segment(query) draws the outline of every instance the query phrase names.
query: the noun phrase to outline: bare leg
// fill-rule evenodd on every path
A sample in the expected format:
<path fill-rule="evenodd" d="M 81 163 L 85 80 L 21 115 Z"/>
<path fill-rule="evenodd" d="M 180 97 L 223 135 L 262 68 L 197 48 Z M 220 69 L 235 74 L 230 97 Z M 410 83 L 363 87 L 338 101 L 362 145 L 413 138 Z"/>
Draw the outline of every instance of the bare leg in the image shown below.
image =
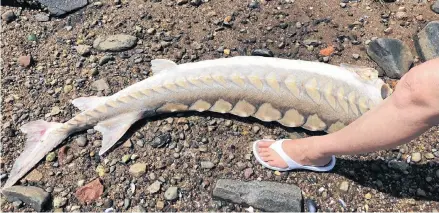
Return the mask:
<path fill-rule="evenodd" d="M 346 127 L 334 133 L 322 136 L 309 137 L 297 140 L 288 140 L 283 143 L 283 150 L 294 160 L 303 165 L 309 165 L 322 166 L 328 163 L 332 155 L 348 155 L 357 154 L 392 148 L 411 141 L 423 133 L 434 125 L 439 124 L 439 58 L 431 60 L 413 68 L 403 77 L 396 87 L 395 92 L 380 105 L 369 111 Z M 278 154 L 268 147 L 273 142 L 261 142 L 259 146 L 259 152 L 263 160 L 270 165 L 286 169 L 287 165 Z"/>

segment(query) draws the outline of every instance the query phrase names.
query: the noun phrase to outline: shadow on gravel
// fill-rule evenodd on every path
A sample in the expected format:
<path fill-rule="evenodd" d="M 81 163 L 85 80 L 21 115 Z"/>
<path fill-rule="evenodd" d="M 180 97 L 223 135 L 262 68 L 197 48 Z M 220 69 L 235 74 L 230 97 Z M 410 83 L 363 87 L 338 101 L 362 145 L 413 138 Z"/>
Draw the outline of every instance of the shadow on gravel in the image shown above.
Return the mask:
<path fill-rule="evenodd" d="M 412 198 L 418 200 L 439 201 L 439 184 L 436 173 L 439 169 L 439 163 L 421 164 L 407 164 L 402 162 L 398 167 L 394 166 L 389 166 L 389 163 L 383 160 L 354 160 L 338 158 L 335 168 L 330 172 L 336 174 L 341 175 L 365 187 L 369 187 L 398 198 Z M 305 130 L 302 128 L 291 128 L 285 127 L 276 122 L 264 122 L 254 118 L 243 118 L 228 114 L 223 114 L 208 112 L 198 113 L 200 112 L 187 112 L 180 113 L 179 117 L 183 117 L 198 116 L 204 118 L 210 117 L 242 122 L 251 125 L 258 123 L 270 129 L 275 128 L 281 128 L 290 133 L 296 132 L 310 136 L 323 135 L 327 133 L 321 132 L 314 132 Z M 135 123 L 115 146 L 108 151 L 107 153 L 115 149 L 121 144 L 132 136 L 136 131 L 145 126 L 147 122 L 163 120 L 169 117 L 174 117 L 178 114 L 171 114 L 155 115 L 155 116 L 143 119 Z"/>
<path fill-rule="evenodd" d="M 439 201 L 439 184 L 436 173 L 439 169 L 439 164 L 435 163 L 425 164 L 402 164 L 405 169 L 390 167 L 388 162 L 381 160 L 351 160 L 338 158 L 336 168 L 331 172 L 343 176 L 365 187 L 373 188 L 381 192 L 386 193 L 399 198 L 412 198 L 418 200 Z"/>

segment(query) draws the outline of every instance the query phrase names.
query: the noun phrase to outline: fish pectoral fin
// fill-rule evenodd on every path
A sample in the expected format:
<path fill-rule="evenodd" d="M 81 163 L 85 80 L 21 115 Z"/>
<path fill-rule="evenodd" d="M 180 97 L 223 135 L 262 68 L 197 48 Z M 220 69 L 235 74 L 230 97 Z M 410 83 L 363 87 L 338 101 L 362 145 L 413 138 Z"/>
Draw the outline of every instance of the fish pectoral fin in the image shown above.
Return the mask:
<path fill-rule="evenodd" d="M 103 139 L 101 148 L 98 155 L 103 155 L 107 151 L 123 136 L 133 123 L 140 119 L 141 119 L 142 112 L 135 111 L 137 112 L 132 112 L 121 114 L 109 119 L 100 122 L 93 128 L 98 131 L 103 135 Z"/>
<path fill-rule="evenodd" d="M 154 75 L 158 74 L 163 71 L 166 70 L 168 70 L 177 66 L 178 65 L 174 62 L 170 60 L 164 59 L 155 59 L 151 61 L 151 68 Z"/>
<path fill-rule="evenodd" d="M 89 97 L 83 97 L 77 98 L 72 101 L 72 104 L 80 110 L 83 111 L 87 110 L 92 109 L 100 105 L 105 103 L 108 98 L 109 97 L 101 97 L 95 96 L 91 96 Z"/>

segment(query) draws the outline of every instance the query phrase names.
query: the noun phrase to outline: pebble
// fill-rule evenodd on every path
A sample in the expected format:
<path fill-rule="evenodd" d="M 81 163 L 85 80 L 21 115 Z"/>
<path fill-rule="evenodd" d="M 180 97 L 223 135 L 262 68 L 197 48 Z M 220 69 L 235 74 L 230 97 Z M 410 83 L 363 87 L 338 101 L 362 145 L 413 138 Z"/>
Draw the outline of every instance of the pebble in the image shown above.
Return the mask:
<path fill-rule="evenodd" d="M 162 201 L 158 200 L 156 203 L 156 208 L 159 210 L 163 209 L 165 205 L 166 204 Z"/>
<path fill-rule="evenodd" d="M 214 163 L 213 163 L 209 161 L 201 161 L 200 164 L 201 168 L 206 169 L 211 169 L 215 166 Z"/>
<path fill-rule="evenodd" d="M 361 57 L 360 56 L 359 54 L 352 54 L 352 57 L 357 60 Z"/>
<path fill-rule="evenodd" d="M 178 195 L 178 188 L 176 187 L 169 187 L 165 192 L 164 196 L 166 200 L 170 200 L 171 201 L 177 199 Z"/>
<path fill-rule="evenodd" d="M 54 161 L 56 157 L 56 153 L 55 152 L 51 152 L 47 154 L 46 157 L 46 161 L 49 162 L 53 162 Z"/>
<path fill-rule="evenodd" d="M 273 52 L 269 49 L 254 49 L 253 51 L 252 49 L 251 55 L 254 56 L 272 57 L 274 56 Z"/>
<path fill-rule="evenodd" d="M 113 35 L 103 38 L 105 37 L 99 37 L 94 40 L 93 45 L 94 48 L 101 51 L 115 51 L 113 52 L 124 51 L 133 48 L 136 44 L 138 40 L 137 37 L 131 36 L 132 35 L 120 34 L 116 34 L 118 35 Z"/>
<path fill-rule="evenodd" d="M 166 134 L 163 134 L 159 136 L 154 138 L 150 145 L 154 148 L 159 148 L 163 147 L 170 142 L 171 142 L 171 135 L 168 133 L 164 133 Z"/>
<path fill-rule="evenodd" d="M 399 12 L 396 12 L 395 16 L 397 20 L 406 20 L 408 18 L 408 14 L 407 13 L 402 11 L 397 11 Z"/>
<path fill-rule="evenodd" d="M 161 186 L 161 182 L 157 180 L 149 186 L 147 187 L 147 191 L 151 194 L 157 193 L 160 190 Z"/>
<path fill-rule="evenodd" d="M 432 11 L 438 14 L 439 14 L 439 0 L 437 0 L 432 4 L 431 9 Z"/>
<path fill-rule="evenodd" d="M 341 182 L 341 183 L 339 187 L 339 189 L 343 192 L 348 192 L 349 188 L 349 182 L 345 181 Z"/>
<path fill-rule="evenodd" d="M 78 138 L 76 138 L 75 142 L 79 147 L 83 147 L 87 145 L 87 138 L 84 136 L 83 135 L 79 136 Z"/>
<path fill-rule="evenodd" d="M 188 0 L 177 0 L 177 5 L 181 5 L 189 3 L 188 2 Z"/>
<path fill-rule="evenodd" d="M 216 184 L 213 190 L 213 198 L 225 200 L 233 203 L 244 204 L 263 211 L 270 212 L 302 212 L 302 192 L 300 188 L 295 185 L 268 181 L 241 181 L 230 179 L 219 179 Z"/>
<path fill-rule="evenodd" d="M 109 86 L 106 79 L 104 78 L 93 82 L 91 86 L 96 90 L 99 91 L 109 90 Z"/>
<path fill-rule="evenodd" d="M 36 35 L 34 34 L 30 34 L 30 36 L 29 34 L 27 38 L 28 40 L 29 41 L 36 41 L 37 39 Z"/>
<path fill-rule="evenodd" d="M 42 22 L 46 22 L 50 20 L 50 18 L 48 14 L 44 13 L 39 13 L 34 16 L 34 17 L 37 21 Z"/>
<path fill-rule="evenodd" d="M 40 188 L 32 186 L 13 186 L 3 189 L 2 188 L 2 193 L 6 198 L 9 202 L 20 201 L 21 201 L 29 205 L 35 210 L 39 212 L 43 210 L 46 205 L 50 200 L 50 195 L 44 190 Z"/>
<path fill-rule="evenodd" d="M 123 156 L 122 157 L 121 162 L 127 164 L 125 163 L 129 163 L 128 162 L 131 158 L 131 154 L 127 154 Z"/>
<path fill-rule="evenodd" d="M 140 213 L 147 212 L 145 208 L 140 205 L 138 205 L 134 207 L 131 209 L 131 212 L 136 212 Z"/>
<path fill-rule="evenodd" d="M 317 205 L 314 200 L 308 199 L 306 200 L 306 204 L 308 211 L 309 212 L 317 212 Z"/>
<path fill-rule="evenodd" d="M 91 202 L 99 198 L 103 193 L 103 186 L 101 183 L 99 178 L 96 178 L 96 179 L 89 183 L 84 186 L 83 186 L 76 190 L 75 195 L 75 196 L 81 203 Z"/>
<path fill-rule="evenodd" d="M 391 34 L 393 31 L 393 29 L 389 27 L 390 28 L 386 28 L 384 31 L 385 34 Z"/>
<path fill-rule="evenodd" d="M 347 4 L 342 2 L 341 4 L 340 2 L 340 7 L 343 8 L 344 8 L 348 5 Z"/>
<path fill-rule="evenodd" d="M 109 62 L 110 61 L 114 60 L 114 57 L 110 55 L 106 55 L 101 58 L 100 59 L 98 63 L 100 66 L 101 66 Z"/>
<path fill-rule="evenodd" d="M 367 193 L 366 195 L 365 193 L 365 198 L 369 200 L 370 199 L 372 198 L 372 194 L 371 193 Z"/>
<path fill-rule="evenodd" d="M 30 66 L 32 62 L 32 56 L 30 55 L 26 55 L 24 56 L 20 56 L 18 59 L 18 64 L 21 66 L 26 68 Z"/>
<path fill-rule="evenodd" d="M 105 170 L 104 166 L 100 165 L 99 164 L 96 168 L 96 172 L 98 173 L 99 177 L 103 177 L 105 174 Z"/>
<path fill-rule="evenodd" d="M 430 22 L 415 36 L 414 41 L 415 47 L 416 49 L 418 54 L 423 61 L 431 60 L 431 59 L 439 57 L 439 21 L 434 21 Z"/>
<path fill-rule="evenodd" d="M 411 155 L 411 161 L 417 163 L 415 162 L 420 162 L 422 160 L 422 156 L 421 153 L 417 152 L 413 153 Z"/>
<path fill-rule="evenodd" d="M 1 17 L 2 17 L 2 21 L 6 21 L 4 22 L 9 23 L 11 22 L 16 18 L 15 13 L 11 10 L 7 10 L 7 11 L 3 13 Z"/>
<path fill-rule="evenodd" d="M 416 195 L 424 197 L 426 196 L 426 193 L 423 189 L 419 188 L 418 188 L 416 192 Z"/>
<path fill-rule="evenodd" d="M 65 85 L 63 89 L 64 91 L 64 93 L 69 93 L 72 89 L 73 91 L 73 86 L 71 85 Z"/>
<path fill-rule="evenodd" d="M 431 153 L 428 153 L 424 154 L 424 156 L 425 158 L 430 160 L 435 158 L 435 156 Z"/>
<path fill-rule="evenodd" d="M 258 126 L 254 126 L 253 125 L 252 130 L 254 133 L 258 133 L 260 129 L 260 127 Z"/>
<path fill-rule="evenodd" d="M 252 168 L 248 168 L 244 170 L 244 177 L 247 179 L 249 179 L 253 173 L 253 169 Z"/>
<path fill-rule="evenodd" d="M 401 41 L 397 39 L 387 38 L 381 38 L 371 41 L 367 49 L 367 53 L 371 59 L 377 63 L 384 71 L 384 72 L 388 77 L 393 78 L 399 79 L 406 73 L 407 73 L 410 67 L 413 63 L 413 57 L 409 48 Z"/>
<path fill-rule="evenodd" d="M 25 177 L 26 180 L 32 182 L 36 182 L 40 181 L 43 177 L 43 174 L 39 171 L 35 169 L 36 170 L 32 170 L 29 174 L 28 173 Z"/>
<path fill-rule="evenodd" d="M 124 206 L 123 207 L 125 210 L 129 208 L 131 204 L 131 200 L 126 198 L 125 200 L 124 198 Z"/>
<path fill-rule="evenodd" d="M 67 199 L 62 197 L 55 197 L 53 200 L 53 207 L 56 208 L 64 207 L 67 203 Z"/>
<path fill-rule="evenodd" d="M 23 202 L 19 200 L 15 201 L 11 204 L 15 207 L 18 208 L 22 206 L 23 204 Z"/>
<path fill-rule="evenodd" d="M 146 33 L 147 31 L 147 34 L 151 35 L 155 34 L 156 31 L 155 28 L 151 28 L 147 29 Z"/>
<path fill-rule="evenodd" d="M 87 45 L 77 45 L 79 46 L 75 46 L 75 48 L 78 54 L 82 56 L 86 56 L 90 54 L 91 52 L 91 46 Z"/>
<path fill-rule="evenodd" d="M 131 165 L 129 171 L 134 177 L 139 177 L 143 176 L 146 172 L 146 167 L 148 166 L 144 163 L 138 163 Z"/>

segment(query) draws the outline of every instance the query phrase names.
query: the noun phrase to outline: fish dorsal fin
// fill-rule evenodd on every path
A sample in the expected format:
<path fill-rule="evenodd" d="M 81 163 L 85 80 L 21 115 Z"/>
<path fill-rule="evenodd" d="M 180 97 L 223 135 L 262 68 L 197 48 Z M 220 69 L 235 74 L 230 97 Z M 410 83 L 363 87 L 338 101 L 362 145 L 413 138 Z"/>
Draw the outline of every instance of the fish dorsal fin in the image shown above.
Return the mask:
<path fill-rule="evenodd" d="M 151 68 L 154 75 L 158 74 L 163 71 L 171 69 L 177 66 L 178 65 L 174 62 L 170 60 L 164 59 L 155 59 L 151 61 Z"/>
<path fill-rule="evenodd" d="M 122 137 L 131 126 L 135 122 L 141 118 L 142 113 L 137 111 L 134 112 L 126 113 L 118 115 L 112 118 L 100 122 L 93 128 L 101 133 L 103 137 L 102 146 L 99 152 L 99 155 L 103 155 L 107 151 Z"/>
<path fill-rule="evenodd" d="M 374 80 L 378 79 L 378 71 L 373 68 L 362 66 L 354 65 L 343 63 L 342 64 L 341 62 L 340 67 L 357 74 L 363 81 L 374 81 Z"/>
<path fill-rule="evenodd" d="M 87 110 L 92 109 L 100 105 L 100 104 L 104 104 L 108 97 L 101 97 L 95 96 L 91 96 L 89 97 L 83 97 L 77 98 L 72 101 L 72 104 L 80 110 L 83 111 Z"/>

